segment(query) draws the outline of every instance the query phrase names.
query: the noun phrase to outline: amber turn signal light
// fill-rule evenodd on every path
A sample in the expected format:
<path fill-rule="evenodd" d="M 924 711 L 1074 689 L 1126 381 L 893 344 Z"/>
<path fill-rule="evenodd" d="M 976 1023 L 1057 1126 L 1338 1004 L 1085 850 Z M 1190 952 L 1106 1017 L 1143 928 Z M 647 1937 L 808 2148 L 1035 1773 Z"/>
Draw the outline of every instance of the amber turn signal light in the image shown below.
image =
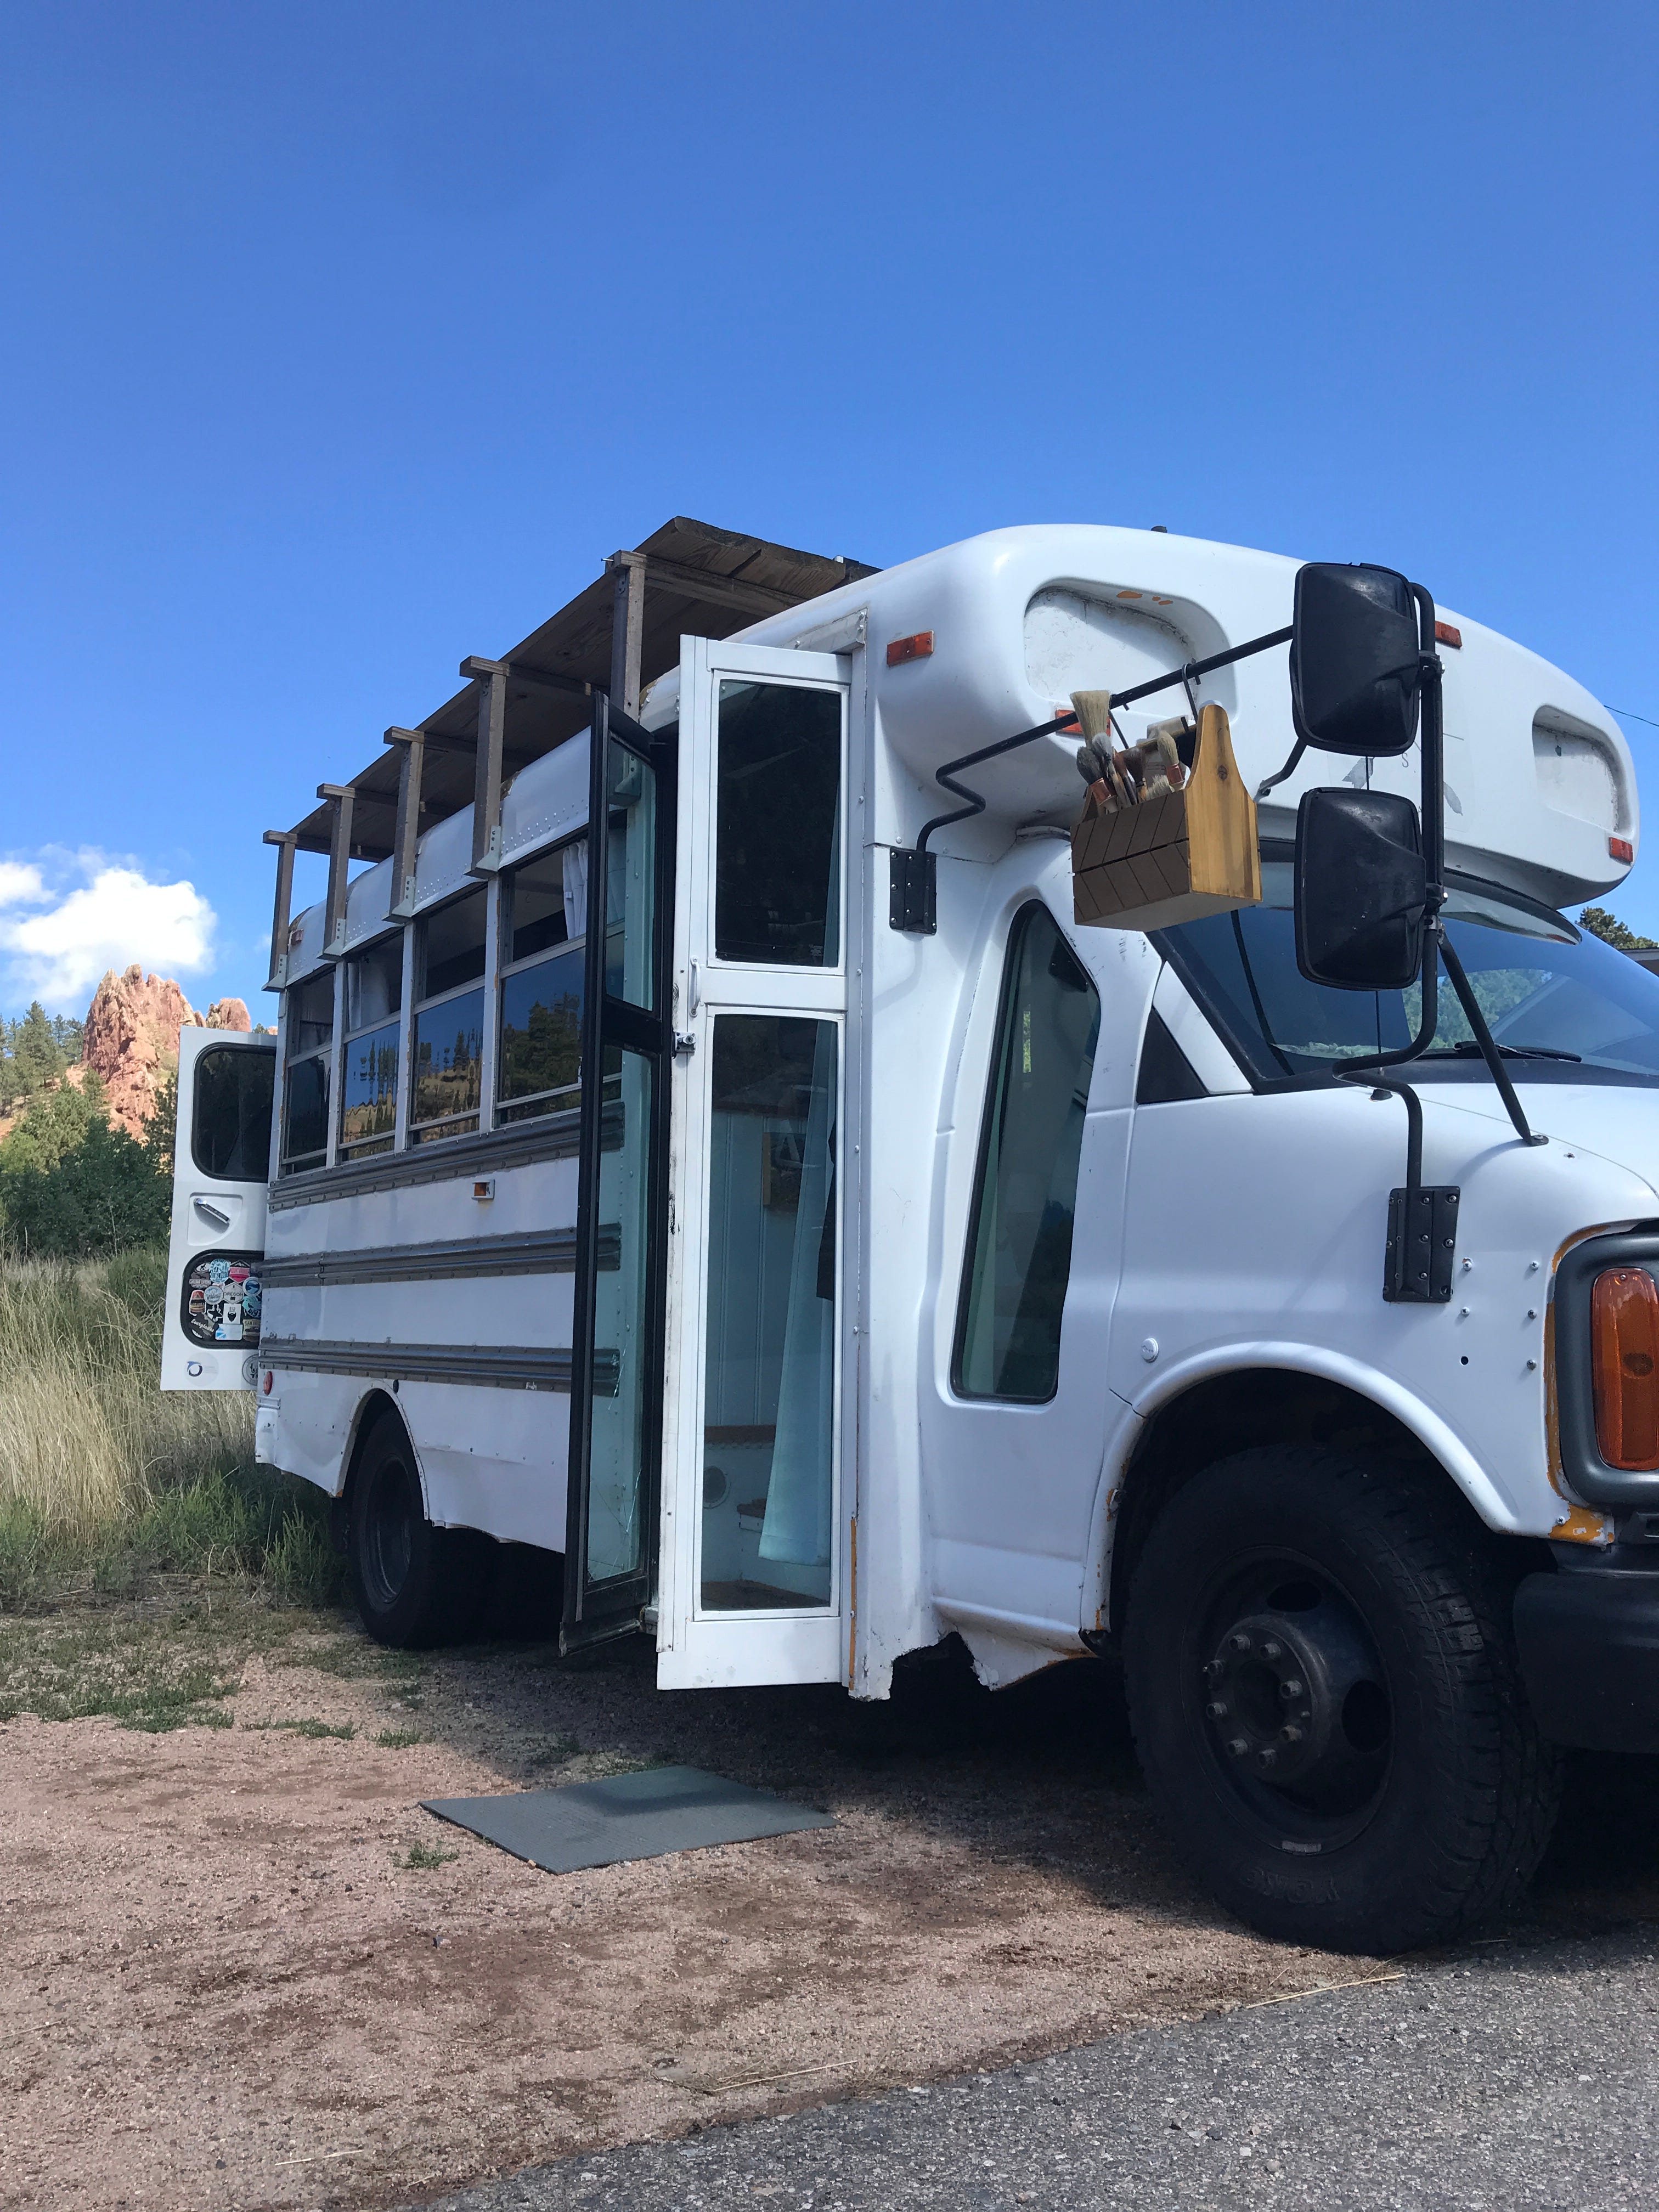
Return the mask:
<path fill-rule="evenodd" d="M 1598 1447 L 1607 1464 L 1629 1472 L 1659 1469 L 1659 1288 L 1651 1274 L 1638 1267 L 1605 1270 L 1595 1280 L 1591 1298 L 1592 1388 Z"/>

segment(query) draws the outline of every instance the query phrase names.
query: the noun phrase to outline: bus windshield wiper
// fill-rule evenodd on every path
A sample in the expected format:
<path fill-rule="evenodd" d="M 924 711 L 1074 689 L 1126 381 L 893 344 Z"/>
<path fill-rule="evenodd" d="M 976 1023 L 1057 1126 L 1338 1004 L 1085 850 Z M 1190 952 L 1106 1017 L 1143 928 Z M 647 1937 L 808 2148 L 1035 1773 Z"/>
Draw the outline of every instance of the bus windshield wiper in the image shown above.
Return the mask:
<path fill-rule="evenodd" d="M 1495 1042 L 1498 1052 L 1504 1058 L 1547 1060 L 1582 1064 L 1583 1055 L 1567 1049 L 1533 1046 L 1516 1046 Z M 1427 1058 L 1447 1055 L 1480 1056 L 1481 1046 L 1474 1040 L 1463 1040 L 1447 1045 L 1433 1046 L 1420 1057 Z"/>

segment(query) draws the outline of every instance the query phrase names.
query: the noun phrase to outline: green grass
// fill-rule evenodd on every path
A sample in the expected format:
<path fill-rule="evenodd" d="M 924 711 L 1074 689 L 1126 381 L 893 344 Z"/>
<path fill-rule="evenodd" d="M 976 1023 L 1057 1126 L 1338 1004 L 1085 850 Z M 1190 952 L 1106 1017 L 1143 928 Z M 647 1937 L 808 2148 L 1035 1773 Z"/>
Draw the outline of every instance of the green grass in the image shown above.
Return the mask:
<path fill-rule="evenodd" d="M 167 1255 L 159 1250 L 132 1250 L 98 1263 L 0 1261 L 0 1617 L 47 1610 L 70 1599 L 141 1597 L 170 1577 L 260 1587 L 275 1602 L 315 1608 L 336 1605 L 344 1595 L 342 1565 L 327 1540 L 326 1502 L 314 1488 L 252 1464 L 252 1395 L 245 1391 L 162 1394 L 158 1381 Z"/>
<path fill-rule="evenodd" d="M 228 1663 L 223 1645 L 228 1623 L 222 1608 L 216 1621 L 194 1604 L 142 1615 L 129 1608 L 0 1621 L 0 1722 L 29 1712 L 46 1721 L 108 1717 L 130 1728 L 154 1733 L 191 1725 L 231 1726 L 231 1717 L 221 1703 L 240 1687 L 240 1668 Z"/>
<path fill-rule="evenodd" d="M 418 1730 L 391 1729 L 380 1731 L 373 1740 L 378 1747 L 393 1750 L 400 1750 L 416 1747 L 427 1741 Z"/>
<path fill-rule="evenodd" d="M 526 1763 L 533 1769 L 540 1770 L 560 1766 L 567 1764 L 580 1753 L 580 1746 L 577 1738 L 572 1735 L 562 1734 L 550 1738 L 530 1754 Z"/>
<path fill-rule="evenodd" d="M 245 1724 L 255 1730 L 290 1732 L 311 1740 L 331 1739 L 350 1741 L 356 1737 L 356 1730 L 355 1723 L 332 1725 L 313 1717 L 260 1721 Z"/>
<path fill-rule="evenodd" d="M 458 1859 L 460 1854 L 455 1850 L 447 1850 L 416 1840 L 404 1856 L 392 1853 L 393 1863 L 399 1870 L 429 1871 Z"/>

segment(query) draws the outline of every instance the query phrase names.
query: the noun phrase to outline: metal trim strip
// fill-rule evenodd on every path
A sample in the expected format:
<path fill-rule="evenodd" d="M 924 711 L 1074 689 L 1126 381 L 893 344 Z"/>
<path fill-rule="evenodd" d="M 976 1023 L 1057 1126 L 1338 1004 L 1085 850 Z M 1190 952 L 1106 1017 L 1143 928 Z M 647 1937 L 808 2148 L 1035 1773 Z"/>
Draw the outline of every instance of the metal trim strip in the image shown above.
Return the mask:
<path fill-rule="evenodd" d="M 327 1168 L 306 1170 L 273 1182 L 268 1194 L 268 1212 L 276 1212 L 296 1206 L 387 1189 L 461 1179 L 479 1174 L 576 1156 L 580 1133 L 580 1109 L 499 1129 L 481 1137 L 459 1138 Z M 608 1129 L 609 1149 L 621 1141 L 619 1127 L 613 1139 Z"/>
<path fill-rule="evenodd" d="M 576 1231 L 574 1227 L 515 1235 L 424 1242 L 266 1258 L 260 1274 L 266 1291 L 355 1284 L 496 1277 L 570 1272 L 575 1265 Z M 621 1231 L 619 1224 L 599 1225 L 600 1265 L 615 1270 L 621 1263 Z"/>
<path fill-rule="evenodd" d="M 568 1348 L 425 1346 L 266 1337 L 259 1347 L 259 1365 L 274 1370 L 344 1375 L 366 1379 L 393 1379 L 568 1392 L 571 1387 L 572 1356 Z M 615 1351 L 594 1352 L 595 1387 L 608 1396 L 617 1394 L 621 1358 Z"/>

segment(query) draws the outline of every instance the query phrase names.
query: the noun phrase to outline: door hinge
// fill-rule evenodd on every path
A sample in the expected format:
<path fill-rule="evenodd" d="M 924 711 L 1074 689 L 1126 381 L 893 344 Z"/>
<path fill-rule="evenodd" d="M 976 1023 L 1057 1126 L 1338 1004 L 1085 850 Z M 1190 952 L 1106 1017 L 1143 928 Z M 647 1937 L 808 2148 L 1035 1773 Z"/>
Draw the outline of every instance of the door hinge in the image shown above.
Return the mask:
<path fill-rule="evenodd" d="M 931 851 L 897 848 L 891 849 L 890 868 L 890 926 L 894 931 L 919 934 L 933 934 L 937 933 L 937 865 L 935 854 Z"/>
<path fill-rule="evenodd" d="M 1451 1297 L 1460 1186 L 1423 1186 L 1412 1190 L 1401 1186 L 1390 1191 L 1383 1294 L 1386 1303 L 1447 1303 Z"/>

